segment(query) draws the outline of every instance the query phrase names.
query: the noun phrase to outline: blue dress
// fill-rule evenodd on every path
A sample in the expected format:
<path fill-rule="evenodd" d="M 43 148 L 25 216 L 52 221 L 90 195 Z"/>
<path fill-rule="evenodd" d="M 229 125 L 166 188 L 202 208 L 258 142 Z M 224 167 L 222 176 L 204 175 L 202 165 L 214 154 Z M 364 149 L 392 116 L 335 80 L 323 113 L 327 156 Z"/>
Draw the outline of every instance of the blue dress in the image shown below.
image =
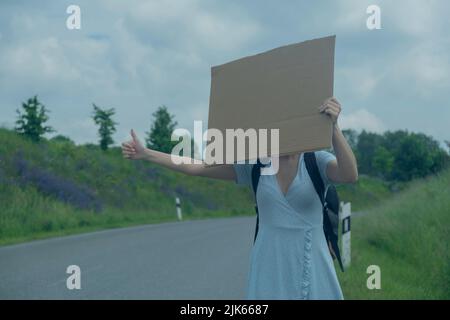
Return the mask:
<path fill-rule="evenodd" d="M 261 175 L 257 191 L 257 200 L 259 211 L 259 229 L 257 238 L 252 248 L 248 275 L 247 294 L 247 299 L 343 299 L 343 295 L 338 281 L 333 261 L 324 236 L 322 210 L 321 203 L 306 169 L 302 153 L 299 159 L 298 171 L 285 196 L 282 192 L 275 175 Z M 251 186 L 251 172 L 252 164 L 239 163 L 233 165 L 236 175 L 236 184 Z M 325 151 L 317 151 L 316 156 L 319 169 L 326 186 L 329 182 L 326 172 L 326 167 L 329 161 L 335 159 L 334 155 Z"/>

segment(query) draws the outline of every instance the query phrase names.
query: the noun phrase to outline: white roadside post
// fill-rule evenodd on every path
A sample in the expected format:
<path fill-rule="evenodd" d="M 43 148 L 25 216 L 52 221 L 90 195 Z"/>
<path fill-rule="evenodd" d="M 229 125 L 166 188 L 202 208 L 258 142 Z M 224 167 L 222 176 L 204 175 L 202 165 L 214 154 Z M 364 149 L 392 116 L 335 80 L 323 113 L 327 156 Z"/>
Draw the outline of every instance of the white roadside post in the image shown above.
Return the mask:
<path fill-rule="evenodd" d="M 346 203 L 342 202 L 340 204 L 341 209 L 340 212 L 340 217 L 342 228 L 341 244 L 342 246 L 342 260 L 344 267 L 350 266 L 351 260 L 351 233 L 350 229 L 351 225 L 351 202 Z"/>
<path fill-rule="evenodd" d="M 177 196 L 176 199 L 176 209 L 178 220 L 181 221 L 182 219 L 182 214 L 180 204 L 180 200 Z"/>

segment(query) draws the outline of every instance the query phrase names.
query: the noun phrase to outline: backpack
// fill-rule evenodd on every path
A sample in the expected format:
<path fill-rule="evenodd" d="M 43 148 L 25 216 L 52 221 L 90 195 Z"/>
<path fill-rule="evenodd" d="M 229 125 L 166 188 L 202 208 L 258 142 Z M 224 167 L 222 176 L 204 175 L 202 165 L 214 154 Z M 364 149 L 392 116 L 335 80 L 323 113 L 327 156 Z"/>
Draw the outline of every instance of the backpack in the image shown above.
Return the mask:
<path fill-rule="evenodd" d="M 338 261 L 341 270 L 344 271 L 339 248 L 338 243 L 339 208 L 339 198 L 335 186 L 330 184 L 325 191 L 325 186 L 321 176 L 317 165 L 315 153 L 313 152 L 308 152 L 304 154 L 304 159 L 307 170 L 316 191 L 322 204 L 323 220 L 323 229 L 327 244 L 330 243 Z M 252 184 L 255 197 L 255 210 L 257 215 L 254 239 L 255 243 L 259 226 L 259 220 L 258 207 L 256 201 L 256 193 L 259 180 L 261 173 L 261 169 L 264 165 L 257 158 L 257 163 L 252 166 Z"/>

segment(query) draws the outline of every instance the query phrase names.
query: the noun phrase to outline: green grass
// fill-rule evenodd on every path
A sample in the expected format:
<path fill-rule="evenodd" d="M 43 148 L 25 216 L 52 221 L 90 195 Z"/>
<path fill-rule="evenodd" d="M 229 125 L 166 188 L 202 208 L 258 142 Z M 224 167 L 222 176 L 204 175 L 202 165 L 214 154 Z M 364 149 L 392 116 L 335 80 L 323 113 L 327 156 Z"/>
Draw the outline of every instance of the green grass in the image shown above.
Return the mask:
<path fill-rule="evenodd" d="M 392 187 L 390 183 L 386 182 L 381 179 L 361 175 L 355 184 L 346 184 L 336 186 L 340 199 L 346 202 L 351 202 L 352 210 L 355 211 L 360 211 L 371 207 L 376 206 L 389 197 L 394 193 L 391 190 Z M 401 187 L 397 186 L 397 188 L 405 187 L 402 185 Z"/>
<path fill-rule="evenodd" d="M 345 298 L 350 299 L 450 299 L 450 169 L 437 176 L 420 181 L 416 181 L 398 195 L 369 210 L 367 215 L 354 218 L 352 222 L 352 264 L 345 273 L 338 272 Z M 369 290 L 366 286 L 368 275 L 365 271 L 369 265 L 378 265 L 381 269 L 381 290 Z"/>
<path fill-rule="evenodd" d="M 61 236 L 92 231 L 153 223 L 176 221 L 175 206 L 165 212 L 140 209 L 131 209 L 117 208 L 108 206 L 100 212 L 80 210 L 49 197 L 43 196 L 32 186 L 22 187 L 0 185 L 0 203 L 9 203 L 2 208 L 0 216 L 0 245 L 4 245 L 56 236 Z M 200 208 L 193 213 L 184 213 L 184 219 L 190 220 L 211 217 L 223 217 L 237 215 L 236 211 L 228 210 L 209 210 Z"/>

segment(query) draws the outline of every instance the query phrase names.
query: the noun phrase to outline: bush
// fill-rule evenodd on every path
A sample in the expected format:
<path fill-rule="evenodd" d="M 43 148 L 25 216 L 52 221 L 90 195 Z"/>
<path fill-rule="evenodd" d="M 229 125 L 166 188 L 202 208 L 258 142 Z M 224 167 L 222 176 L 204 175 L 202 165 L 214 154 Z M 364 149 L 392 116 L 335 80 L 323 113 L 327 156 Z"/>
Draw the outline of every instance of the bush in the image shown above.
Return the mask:
<path fill-rule="evenodd" d="M 29 164 L 27 160 L 24 159 L 22 153 L 19 152 L 15 155 L 14 160 L 15 166 L 19 177 L 19 181 L 22 185 L 31 184 L 35 186 L 39 191 L 48 196 L 52 196 L 59 200 L 72 205 L 80 209 L 92 209 L 98 212 L 102 210 L 102 204 L 97 198 L 92 190 L 84 186 L 79 186 L 72 182 L 56 175 L 51 172 Z"/>
<path fill-rule="evenodd" d="M 388 131 L 381 135 L 379 134 L 363 131 L 355 138 L 358 142 L 352 142 L 357 159 L 359 172 L 365 174 L 377 177 L 381 177 L 391 181 L 409 181 L 413 179 L 420 178 L 436 173 L 448 167 L 450 160 L 449 154 L 445 150 L 440 147 L 438 142 L 431 137 L 421 133 L 414 133 L 402 130 L 399 130 L 394 132 Z"/>

